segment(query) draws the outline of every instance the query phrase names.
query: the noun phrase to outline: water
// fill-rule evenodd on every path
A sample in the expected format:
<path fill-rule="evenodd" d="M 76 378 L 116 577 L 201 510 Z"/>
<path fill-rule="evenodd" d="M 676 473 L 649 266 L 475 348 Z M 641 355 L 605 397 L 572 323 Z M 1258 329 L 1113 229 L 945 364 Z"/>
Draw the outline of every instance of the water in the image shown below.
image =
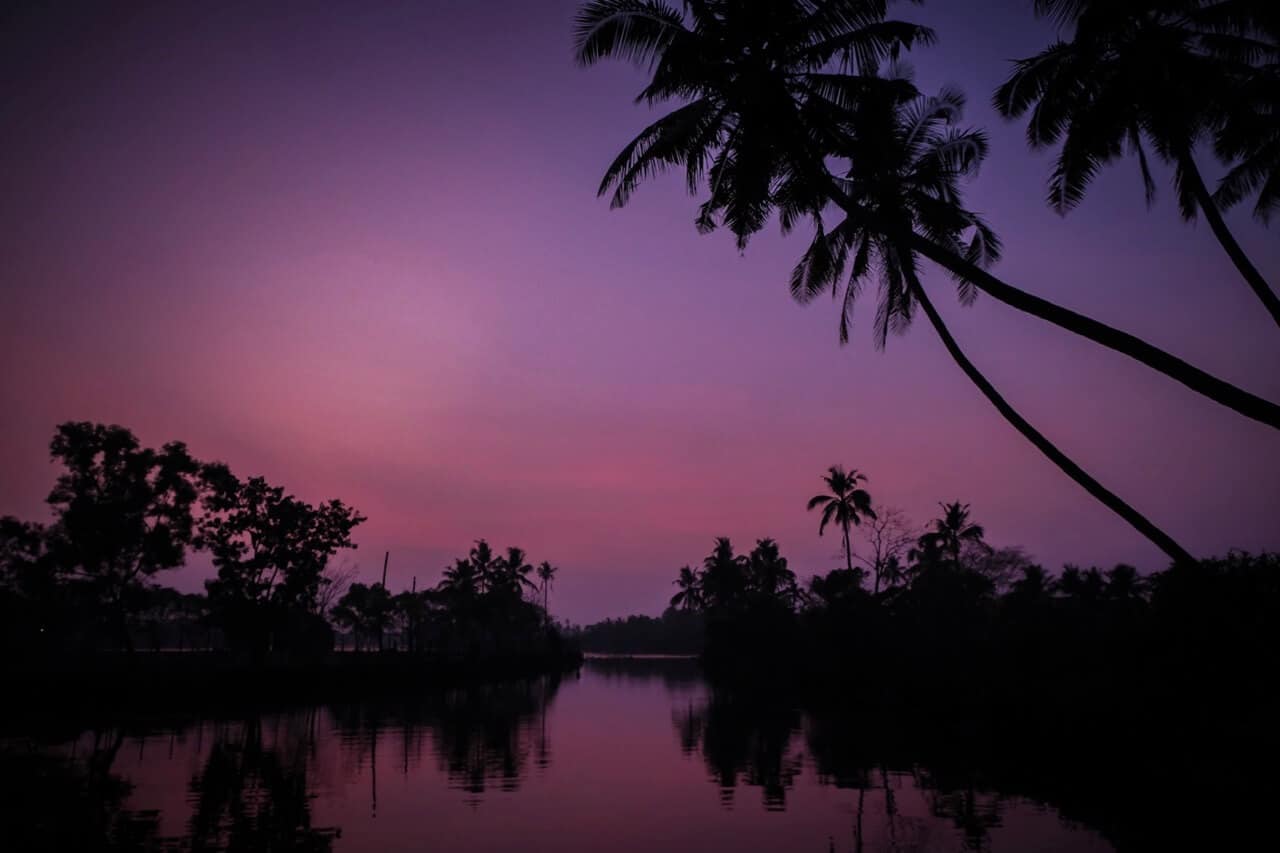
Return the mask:
<path fill-rule="evenodd" d="M 588 661 L 577 677 L 435 694 L 415 702 L 295 708 L 173 724 L 102 726 L 57 740 L 6 737 L 3 753 L 5 827 L 19 826 L 17 849 L 401 851 L 815 851 L 1111 851 L 1098 832 L 1064 819 L 1054 807 L 923 766 L 884 765 L 849 758 L 848 743 L 875 740 L 792 710 L 785 701 L 747 707 L 709 691 L 690 661 Z"/>

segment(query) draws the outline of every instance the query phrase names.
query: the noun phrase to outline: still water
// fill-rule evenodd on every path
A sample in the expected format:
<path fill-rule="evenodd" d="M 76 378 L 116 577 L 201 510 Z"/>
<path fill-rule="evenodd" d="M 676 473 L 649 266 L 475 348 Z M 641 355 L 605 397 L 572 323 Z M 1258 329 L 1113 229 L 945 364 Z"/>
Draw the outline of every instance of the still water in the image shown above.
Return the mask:
<path fill-rule="evenodd" d="M 7 825 L 17 829 L 22 849 L 400 851 L 815 851 L 1108 851 L 1112 848 L 1092 829 L 1067 820 L 1051 805 L 1001 792 L 921 766 L 888 766 L 841 760 L 829 728 L 782 704 L 762 714 L 716 698 L 690 661 L 587 661 L 580 673 L 557 679 L 453 691 L 400 703 L 306 707 L 194 721 L 106 726 L 55 739 L 4 738 Z"/>

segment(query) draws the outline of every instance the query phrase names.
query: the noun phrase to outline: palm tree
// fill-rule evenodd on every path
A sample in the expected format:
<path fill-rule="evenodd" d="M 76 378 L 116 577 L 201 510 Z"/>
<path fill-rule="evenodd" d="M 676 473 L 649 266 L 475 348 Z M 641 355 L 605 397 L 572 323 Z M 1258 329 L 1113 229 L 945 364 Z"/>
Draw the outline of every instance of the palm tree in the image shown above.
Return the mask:
<path fill-rule="evenodd" d="M 505 556 L 496 561 L 497 575 L 503 588 L 512 591 L 517 595 L 522 594 L 525 589 L 537 591 L 538 585 L 528 576 L 534 571 L 534 567 L 528 563 L 526 551 L 517 547 L 508 547 Z"/>
<path fill-rule="evenodd" d="M 678 591 L 670 600 L 670 607 L 686 610 L 693 610 L 700 609 L 703 604 L 701 578 L 699 574 L 687 565 L 681 568 L 677 578 L 673 583 L 678 587 Z"/>
<path fill-rule="evenodd" d="M 653 76 L 638 98 L 651 104 L 675 99 L 683 104 L 644 129 L 612 162 L 600 186 L 600 195 L 612 192 L 612 207 L 623 207 L 641 181 L 674 167 L 683 167 L 690 192 L 708 188 L 696 222 L 703 231 L 725 224 L 743 246 L 785 198 L 789 209 L 781 217 L 784 230 L 799 222 L 794 211 L 837 204 L 851 220 L 869 228 L 898 230 L 905 245 L 992 297 L 1122 353 L 1247 416 L 1280 429 L 1280 406 L 1237 388 L 1140 339 L 1009 285 L 952 245 L 939 242 L 900 223 L 885 222 L 857 205 L 827 171 L 826 159 L 849 137 L 866 129 L 853 121 L 853 107 L 871 95 L 913 96 L 915 88 L 903 80 L 884 80 L 874 74 L 884 60 L 915 44 L 933 41 L 930 29 L 886 18 L 884 0 L 834 0 L 820 4 L 799 0 L 762 5 L 713 0 L 685 0 L 680 10 L 658 0 L 588 0 L 576 16 L 575 38 L 577 61 L 588 66 L 607 58 L 622 58 L 648 69 Z"/>
<path fill-rule="evenodd" d="M 793 604 L 798 593 L 795 574 L 788 567 L 788 560 L 781 556 L 779 547 L 776 541 L 770 538 L 759 539 L 756 546 L 748 557 L 747 564 L 750 585 L 754 593 L 769 599 L 779 597 Z"/>
<path fill-rule="evenodd" d="M 477 588 L 480 593 L 489 592 L 492 588 L 498 572 L 498 564 L 494 557 L 491 547 L 484 538 L 476 541 L 469 553 L 469 559 Z"/>
<path fill-rule="evenodd" d="M 1236 102 L 1241 105 L 1227 117 L 1215 138 L 1215 151 L 1222 160 L 1236 163 L 1221 181 L 1214 195 L 1214 202 L 1225 208 L 1235 205 L 1253 193 L 1257 193 L 1253 212 L 1256 219 L 1267 225 L 1273 211 L 1280 206 L 1280 61 L 1260 68 L 1236 90 Z M 1272 41 L 1280 41 L 1279 35 Z"/>
<path fill-rule="evenodd" d="M 468 598 L 473 597 L 479 589 L 479 581 L 472 560 L 460 559 L 455 560 L 454 564 L 444 570 L 443 578 L 437 588 L 441 592 L 457 597 Z"/>
<path fill-rule="evenodd" d="M 980 525 L 970 521 L 969 505 L 956 502 L 940 505 L 944 511 L 942 517 L 934 520 L 930 529 L 919 538 L 921 550 L 933 550 L 950 557 L 953 567 L 960 568 L 962 550 L 965 543 L 984 545 L 985 529 Z"/>
<path fill-rule="evenodd" d="M 807 509 L 811 511 L 821 507 L 822 513 L 818 534 L 822 536 L 828 524 L 833 522 L 841 527 L 848 571 L 853 569 L 850 526 L 860 524 L 863 516 L 875 518 L 869 493 L 858 486 L 858 482 L 866 482 L 866 476 L 854 469 L 846 472 L 842 466 L 832 465 L 823 479 L 829 489 L 827 493 L 814 496 L 807 502 Z"/>
<path fill-rule="evenodd" d="M 1182 217 L 1191 222 L 1202 212 L 1219 243 L 1279 327 L 1280 300 L 1230 232 L 1193 156 L 1196 144 L 1222 124 L 1223 105 L 1232 101 L 1229 94 L 1252 76 L 1251 59 L 1261 56 L 1275 62 L 1280 56 L 1280 45 L 1259 39 L 1255 27 L 1226 16 L 1229 3 L 1192 0 L 1037 0 L 1036 9 L 1074 28 L 1070 41 L 1058 41 L 1033 57 L 1015 62 L 1015 71 L 995 94 L 995 106 L 1008 118 L 1031 112 L 1026 135 L 1033 149 L 1062 144 L 1049 184 L 1049 202 L 1062 214 L 1078 204 L 1099 168 L 1130 150 L 1137 156 L 1149 204 L 1156 193 L 1148 162 L 1148 147 L 1172 166 Z"/>
<path fill-rule="evenodd" d="M 558 567 L 552 566 L 548 561 L 544 561 L 537 566 L 536 573 L 540 581 L 541 589 L 543 596 L 543 607 L 544 613 L 549 613 L 548 606 L 548 595 L 554 578 L 558 571 Z"/>
<path fill-rule="evenodd" d="M 740 601 L 742 595 L 746 590 L 746 558 L 734 554 L 733 546 L 728 538 L 722 537 L 716 539 L 712 553 L 704 559 L 704 567 L 701 577 L 702 601 L 706 606 L 720 608 L 733 606 Z"/>

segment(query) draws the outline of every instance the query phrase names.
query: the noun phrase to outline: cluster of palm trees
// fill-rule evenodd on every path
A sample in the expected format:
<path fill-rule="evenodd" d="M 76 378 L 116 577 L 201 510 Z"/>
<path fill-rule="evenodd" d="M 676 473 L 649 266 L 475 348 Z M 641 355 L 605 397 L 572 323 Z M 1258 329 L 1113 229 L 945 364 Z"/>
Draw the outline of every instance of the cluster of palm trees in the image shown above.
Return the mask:
<path fill-rule="evenodd" d="M 496 555 L 487 540 L 481 539 L 476 541 L 466 558 L 460 558 L 444 571 L 443 578 L 437 589 L 446 595 L 468 597 L 487 594 L 520 596 L 526 590 L 540 595 L 545 609 L 553 580 L 558 569 L 545 561 L 535 567 L 528 562 L 526 551 L 518 547 L 508 547 L 504 555 Z"/>
<path fill-rule="evenodd" d="M 847 567 L 812 577 L 807 588 L 801 587 L 774 539 L 760 539 L 749 555 L 737 555 L 729 538 L 716 538 L 712 552 L 703 560 L 700 570 L 687 565 L 679 569 L 670 606 L 679 610 L 706 610 L 724 612 L 777 601 L 791 609 L 815 603 L 828 602 L 854 594 L 865 594 L 863 568 L 854 566 L 850 530 L 865 518 L 876 518 L 869 494 L 857 485 L 867 479 L 860 473 L 837 465 L 830 468 L 824 478 L 830 492 L 809 499 L 808 510 L 823 509 L 819 535 L 832 522 L 841 528 Z M 872 596 L 878 596 L 884 581 L 886 592 L 909 585 L 913 579 L 933 571 L 994 575 L 1035 567 L 1015 548 L 1013 561 L 985 559 L 999 553 L 985 542 L 985 527 L 973 521 L 968 503 L 939 503 L 943 514 L 931 521 L 908 549 L 885 551 L 882 563 L 872 567 L 877 576 Z"/>
<path fill-rule="evenodd" d="M 477 540 L 466 557 L 457 559 L 445 570 L 438 586 L 420 591 L 415 588 L 392 595 L 383 584 L 352 583 L 330 612 L 330 619 L 352 633 L 358 650 L 363 642 L 382 651 L 384 636 L 389 630 L 399 635 L 408 651 L 418 651 L 438 642 L 441 635 L 457 630 L 497 633 L 508 633 L 550 625 L 549 594 L 559 569 L 546 561 L 534 567 L 523 549 L 509 546 L 503 554 L 497 554 L 485 539 Z"/>
<path fill-rule="evenodd" d="M 686 0 L 677 7 L 661 0 L 589 0 L 579 10 L 575 31 L 576 57 L 583 66 L 613 58 L 631 61 L 650 72 L 639 101 L 679 105 L 640 132 L 607 169 L 599 191 L 623 207 L 641 182 L 675 167 L 682 170 L 691 194 L 703 192 L 696 223 L 701 231 L 727 227 L 742 246 L 776 214 L 785 233 L 808 222 L 814 236 L 791 276 L 791 292 L 802 303 L 828 291 L 840 300 L 840 338 L 847 341 L 853 309 L 868 279 L 880 279 L 874 338 L 882 348 L 890 332 L 904 333 L 920 308 L 957 365 L 1007 421 L 1067 475 L 1180 564 L 1193 558 L 1175 539 L 1084 470 L 1018 413 L 962 351 L 921 282 L 922 261 L 931 261 L 955 279 L 962 304 L 982 293 L 1120 353 L 1243 415 L 1280 429 L 1280 406 L 1220 379 L 1141 339 L 1004 282 L 988 270 L 1000 257 L 1001 243 L 993 228 L 964 204 L 960 185 L 976 173 L 988 150 L 984 132 L 960 126 L 964 95 L 951 89 L 925 96 L 897 60 L 903 52 L 935 42 L 936 34 L 926 27 L 889 17 L 886 0 Z M 1255 214 L 1264 222 L 1280 200 L 1280 18 L 1273 0 L 1036 0 L 1036 11 L 1056 17 L 1068 38 L 1021 62 L 995 97 L 996 106 L 1010 118 L 1029 112 L 1028 137 L 1033 147 L 1060 146 L 1050 185 L 1050 203 L 1063 211 L 1077 202 L 1102 165 L 1131 150 L 1154 197 L 1148 150 L 1172 165 L 1183 216 L 1202 214 L 1249 286 L 1280 324 L 1280 302 L 1225 226 L 1220 210 L 1253 195 Z M 1208 190 L 1193 155 L 1207 143 L 1231 169 L 1215 191 Z"/>
<path fill-rule="evenodd" d="M 688 566 L 681 567 L 675 582 L 678 590 L 669 603 L 672 607 L 685 610 L 704 610 L 729 611 L 753 604 L 780 601 L 792 607 L 801 600 L 803 593 L 785 558 L 781 556 L 777 543 L 771 539 L 760 539 L 749 555 L 737 555 L 729 538 L 721 537 L 716 539 L 712 552 L 704 559 L 700 571 Z"/>

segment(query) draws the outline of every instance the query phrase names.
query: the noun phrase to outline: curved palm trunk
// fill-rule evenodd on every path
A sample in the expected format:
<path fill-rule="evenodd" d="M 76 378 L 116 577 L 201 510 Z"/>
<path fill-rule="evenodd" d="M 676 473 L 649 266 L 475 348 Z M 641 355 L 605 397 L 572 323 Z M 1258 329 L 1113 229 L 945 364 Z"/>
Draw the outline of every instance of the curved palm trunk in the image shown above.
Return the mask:
<path fill-rule="evenodd" d="M 1116 495 L 1103 486 L 1061 451 L 1011 407 L 961 350 L 914 274 L 908 274 L 909 285 L 949 353 L 962 370 L 1013 427 L 1033 444 L 1051 461 L 1091 495 L 1121 517 L 1169 556 L 1176 563 L 1193 563 L 1195 558 L 1167 534 Z"/>
<path fill-rule="evenodd" d="M 1230 232 L 1189 152 L 1180 158 L 1179 165 L 1186 179 L 1190 181 L 1192 191 L 1215 236 L 1249 286 L 1267 310 L 1275 323 L 1280 327 L 1280 300 Z"/>
<path fill-rule="evenodd" d="M 851 539 L 848 521 L 843 524 L 844 542 L 846 553 L 847 569 L 852 573 Z"/>
<path fill-rule="evenodd" d="M 1005 304 L 1040 318 L 1125 355 L 1181 383 L 1187 387 L 1243 415 L 1280 430 L 1280 406 L 1219 379 L 1168 353 L 1136 337 L 1012 286 L 946 248 L 918 235 L 908 237 L 911 248 Z"/>

